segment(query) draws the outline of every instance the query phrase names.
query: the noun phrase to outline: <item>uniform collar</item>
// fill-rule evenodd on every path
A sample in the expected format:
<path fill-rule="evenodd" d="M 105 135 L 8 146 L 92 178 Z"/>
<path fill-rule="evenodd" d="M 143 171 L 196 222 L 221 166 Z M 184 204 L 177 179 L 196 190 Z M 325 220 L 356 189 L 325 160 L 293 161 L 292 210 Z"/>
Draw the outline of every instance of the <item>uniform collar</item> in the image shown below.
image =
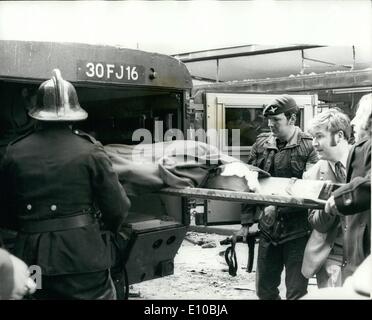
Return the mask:
<path fill-rule="evenodd" d="M 298 146 L 300 142 L 300 138 L 299 134 L 301 131 L 301 129 L 299 127 L 295 126 L 295 129 L 293 134 L 289 140 L 284 148 L 284 149 L 288 148 L 292 148 Z M 265 147 L 271 149 L 278 149 L 277 144 L 276 137 L 271 133 L 269 137 L 266 141 L 265 143 Z"/>
<path fill-rule="evenodd" d="M 67 123 L 63 123 L 61 122 L 57 123 L 49 122 L 40 122 L 37 127 L 37 131 L 57 130 L 71 130 L 68 125 Z"/>

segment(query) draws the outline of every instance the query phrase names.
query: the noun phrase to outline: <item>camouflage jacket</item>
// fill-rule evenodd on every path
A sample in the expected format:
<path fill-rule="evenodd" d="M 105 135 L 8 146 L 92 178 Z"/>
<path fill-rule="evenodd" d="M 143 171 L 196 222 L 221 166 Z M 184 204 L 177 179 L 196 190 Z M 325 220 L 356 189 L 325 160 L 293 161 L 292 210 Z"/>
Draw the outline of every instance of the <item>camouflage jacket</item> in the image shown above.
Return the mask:
<path fill-rule="evenodd" d="M 279 177 L 292 178 L 290 177 L 302 178 L 303 172 L 318 161 L 317 155 L 312 145 L 312 137 L 307 134 L 302 132 L 300 128 L 296 127 L 293 136 L 282 149 L 278 150 L 276 139 L 271 133 L 263 133 L 258 136 L 256 141 L 252 147 L 248 160 L 248 164 L 254 165 L 268 172 L 275 177 Z M 280 243 L 303 236 L 308 234 L 310 229 L 307 218 L 307 210 L 299 208 L 277 207 L 277 212 L 275 222 L 272 226 L 266 226 L 262 208 L 249 206 L 245 206 L 241 216 L 241 220 L 242 224 L 247 224 L 259 221 L 259 225 L 262 232 L 270 239 L 274 242 Z"/>

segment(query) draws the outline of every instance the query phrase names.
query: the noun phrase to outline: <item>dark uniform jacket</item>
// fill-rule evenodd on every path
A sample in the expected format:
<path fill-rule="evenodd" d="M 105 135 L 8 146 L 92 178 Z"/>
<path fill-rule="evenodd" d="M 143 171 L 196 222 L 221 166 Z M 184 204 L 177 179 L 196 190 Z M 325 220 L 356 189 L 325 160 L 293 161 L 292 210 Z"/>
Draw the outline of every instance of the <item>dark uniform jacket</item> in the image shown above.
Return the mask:
<path fill-rule="evenodd" d="M 28 101 L 22 96 L 22 89 L 27 87 L 14 84 L 7 83 L 0 85 L 1 106 L 0 111 L 0 160 L 5 153 L 7 145 L 14 139 L 31 131 L 35 124 L 35 120 L 31 118 L 27 115 Z"/>
<path fill-rule="evenodd" d="M 317 162 L 318 160 L 316 153 L 312 145 L 312 137 L 307 134 L 302 132 L 299 127 L 295 127 L 295 132 L 293 136 L 281 150 L 278 149 L 276 138 L 270 133 L 263 133 L 258 136 L 256 141 L 252 148 L 250 155 L 248 159 L 248 163 L 256 166 L 268 172 L 275 177 L 283 177 L 288 178 L 295 177 L 300 179 L 307 167 Z M 307 235 L 310 229 L 307 217 L 307 210 L 299 208 L 278 207 L 276 220 L 274 224 L 270 226 L 266 226 L 262 213 L 259 219 L 260 229 L 268 238 L 277 243 L 282 243 L 286 241 Z M 256 222 L 257 214 L 256 208 L 250 207 L 242 212 L 241 223 L 246 224 Z"/>
<path fill-rule="evenodd" d="M 102 146 L 88 135 L 78 131 L 73 132 L 66 126 L 46 126 L 18 139 L 9 145 L 2 164 L 0 180 L 3 210 L 0 215 L 0 220 L 3 225 L 20 230 L 25 223 L 75 216 L 85 213 L 93 214 L 92 209 L 95 204 L 102 214 L 102 219 L 109 230 L 116 231 L 127 215 L 130 203 Z M 43 275 L 56 275 L 91 272 L 105 270 L 111 267 L 109 242 L 102 238 L 98 222 L 87 225 L 59 231 L 29 233 L 20 231 L 16 243 L 15 253 L 29 265 L 39 265 L 42 269 Z"/>
<path fill-rule="evenodd" d="M 341 187 L 334 192 L 334 197 L 337 208 L 340 213 L 345 216 L 344 237 L 343 279 L 352 274 L 355 270 L 370 253 L 371 229 L 371 213 L 370 209 L 371 203 L 371 142 L 370 138 L 359 142 L 352 149 L 349 155 L 347 166 L 347 184 Z"/>

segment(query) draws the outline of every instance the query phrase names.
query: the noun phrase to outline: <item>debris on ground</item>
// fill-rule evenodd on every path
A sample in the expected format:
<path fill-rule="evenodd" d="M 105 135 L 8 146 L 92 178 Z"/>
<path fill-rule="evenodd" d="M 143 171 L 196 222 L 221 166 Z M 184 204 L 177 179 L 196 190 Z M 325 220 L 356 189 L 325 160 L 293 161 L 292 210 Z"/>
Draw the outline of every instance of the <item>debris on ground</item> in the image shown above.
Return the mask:
<path fill-rule="evenodd" d="M 215 242 L 208 242 L 204 244 L 200 247 L 205 248 L 216 248 L 217 246 Z"/>
<path fill-rule="evenodd" d="M 129 290 L 128 297 L 131 298 L 137 298 L 141 297 L 141 295 L 140 291 L 135 291 L 133 285 L 131 285 L 129 286 Z"/>
<path fill-rule="evenodd" d="M 256 290 L 255 288 L 250 285 L 245 285 L 247 286 L 241 285 L 239 286 L 235 286 L 234 289 L 239 290 L 244 290 L 251 291 L 255 292 Z"/>
<path fill-rule="evenodd" d="M 235 277 L 229 276 L 228 269 L 224 256 L 226 246 L 220 245 L 220 241 L 226 238 L 226 235 L 210 234 L 201 233 L 190 231 L 187 234 L 174 260 L 174 274 L 164 277 L 135 284 L 133 291 L 137 291 L 141 293 L 140 297 L 130 297 L 130 299 L 193 299 L 191 300 L 220 299 L 232 300 L 239 299 L 257 299 L 255 288 L 255 272 L 257 257 L 255 257 L 255 262 L 253 268 L 253 272 L 249 273 L 241 268 L 246 268 L 248 255 L 247 245 L 242 243 L 237 243 L 235 248 L 239 268 Z M 284 277 L 279 288 L 282 298 L 285 298 Z M 200 246 L 207 243 L 213 243 L 216 245 L 206 250 Z M 258 250 L 254 250 L 256 255 Z"/>

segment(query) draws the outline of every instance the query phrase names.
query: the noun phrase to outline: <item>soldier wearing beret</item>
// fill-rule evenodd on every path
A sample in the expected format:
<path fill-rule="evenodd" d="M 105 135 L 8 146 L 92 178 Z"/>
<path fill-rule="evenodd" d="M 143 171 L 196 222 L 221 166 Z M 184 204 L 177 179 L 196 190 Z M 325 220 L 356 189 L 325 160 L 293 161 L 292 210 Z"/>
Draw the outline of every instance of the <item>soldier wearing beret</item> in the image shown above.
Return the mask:
<path fill-rule="evenodd" d="M 242 213 L 241 220 L 243 228 L 237 233 L 247 235 L 249 226 L 258 221 L 261 232 L 259 246 L 256 279 L 257 296 L 261 299 L 280 299 L 278 287 L 280 284 L 282 271 L 285 267 L 286 277 L 286 299 L 297 299 L 306 294 L 308 281 L 301 273 L 302 260 L 310 229 L 308 222 L 307 209 L 270 206 L 262 208 L 247 206 Z M 273 177 L 302 178 L 303 172 L 318 160 L 316 153 L 312 145 L 312 137 L 302 132 L 300 128 L 295 125 L 299 108 L 293 98 L 287 95 L 280 95 L 264 108 L 263 114 L 267 119 L 271 133 L 261 133 L 252 147 L 248 160 L 248 163 L 256 166 L 270 173 Z"/>
<path fill-rule="evenodd" d="M 54 70 L 53 78 L 42 83 L 38 90 L 36 105 L 28 114 L 39 122 L 36 129 L 10 143 L 5 153 L 0 172 L 0 190 L 2 210 L 0 216 L 1 225 L 18 230 L 14 254 L 30 265 L 37 265 L 41 268 L 42 278 L 41 287 L 34 296 L 40 299 L 114 299 L 116 294 L 109 270 L 112 264 L 110 241 L 102 235 L 95 208 L 98 207 L 101 213 L 101 219 L 107 229 L 114 232 L 119 228 L 127 215 L 130 203 L 113 169 L 110 161 L 101 144 L 85 133 L 71 129 L 69 123 L 86 119 L 87 113 L 79 105 L 75 88 L 61 77 L 59 70 Z"/>

